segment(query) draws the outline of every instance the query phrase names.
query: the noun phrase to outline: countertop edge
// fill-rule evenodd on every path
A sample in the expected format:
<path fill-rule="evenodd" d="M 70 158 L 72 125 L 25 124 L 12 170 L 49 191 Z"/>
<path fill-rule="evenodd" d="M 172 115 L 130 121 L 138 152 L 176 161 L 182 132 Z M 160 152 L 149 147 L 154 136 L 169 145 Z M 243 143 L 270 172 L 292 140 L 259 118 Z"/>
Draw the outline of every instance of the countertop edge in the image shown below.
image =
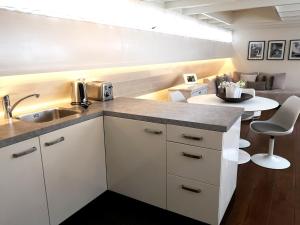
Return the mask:
<path fill-rule="evenodd" d="M 103 116 L 103 110 L 99 112 L 94 113 L 87 115 L 83 115 L 79 117 L 71 119 L 66 121 L 62 121 L 56 124 L 49 125 L 48 127 L 36 129 L 36 130 L 31 131 L 18 135 L 8 138 L 1 140 L 0 141 L 0 148 L 1 148 L 20 142 L 46 134 L 54 131 L 57 130 L 71 126 L 85 121 L 96 118 L 96 117 Z"/>
<path fill-rule="evenodd" d="M 132 113 L 118 112 L 99 108 L 99 112 L 92 112 L 89 114 L 83 114 L 78 117 L 60 121 L 54 124 L 49 124 L 49 126 L 38 128 L 34 130 L 14 136 L 6 138 L 0 141 L 0 148 L 1 148 L 20 142 L 46 134 L 54 131 L 60 129 L 67 127 L 101 116 L 109 116 L 122 118 L 156 123 L 165 124 L 169 124 L 199 129 L 208 130 L 219 132 L 227 132 L 233 125 L 241 115 L 243 111 L 242 108 L 239 113 L 238 111 L 227 126 L 223 125 L 219 125 L 202 123 L 184 120 L 168 119 L 169 118 L 146 116 L 148 115 L 141 115 Z"/>

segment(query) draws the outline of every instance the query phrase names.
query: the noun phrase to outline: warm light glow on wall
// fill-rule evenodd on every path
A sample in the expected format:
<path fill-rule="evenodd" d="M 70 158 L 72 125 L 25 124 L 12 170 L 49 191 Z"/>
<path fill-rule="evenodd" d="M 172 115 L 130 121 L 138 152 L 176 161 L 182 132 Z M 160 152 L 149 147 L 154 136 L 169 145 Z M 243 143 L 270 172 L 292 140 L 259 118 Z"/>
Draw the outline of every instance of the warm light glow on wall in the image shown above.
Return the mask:
<path fill-rule="evenodd" d="M 0 0 L 0 8 L 54 17 L 78 20 L 83 21 L 88 21 L 97 23 L 124 27 L 170 34 L 195 38 L 225 42 L 232 42 L 232 32 L 227 30 L 203 23 L 193 18 L 169 11 L 134 0 L 56 0 Z"/>
<path fill-rule="evenodd" d="M 187 69 L 189 71 L 194 68 L 199 67 L 215 67 L 221 64 L 218 74 L 232 71 L 232 58 L 220 58 L 218 59 L 178 62 L 173 63 L 135 66 L 108 68 L 95 69 L 89 70 L 67 71 L 18 75 L 4 76 L 0 76 L 0 104 L 1 106 L 1 97 L 7 94 L 11 96 L 12 103 L 28 94 L 37 93 L 41 94 L 39 99 L 32 98 L 25 101 L 18 106 L 15 111 L 15 114 L 21 114 L 59 106 L 70 107 L 71 95 L 71 82 L 79 78 L 86 78 L 87 81 L 94 80 L 102 80 L 103 78 L 113 82 L 114 85 L 119 82 L 128 82 L 134 75 L 134 79 L 142 80 L 150 76 L 160 76 L 168 71 L 167 74 L 180 74 Z M 139 98 L 167 100 L 168 96 L 168 91 L 165 89 L 157 92 L 141 96 Z M 0 107 L 0 125 L 3 117 L 3 109 Z M 133 89 L 129 85 L 127 88 Z"/>
<path fill-rule="evenodd" d="M 169 69 L 182 66 L 189 66 L 205 64 L 215 62 L 224 62 L 225 65 L 232 65 L 232 58 L 216 58 L 218 59 L 201 60 L 189 61 L 160 64 L 143 65 L 139 66 L 117 67 L 85 70 L 69 71 L 52 72 L 46 73 L 24 74 L 20 75 L 0 76 L 0 84 L 5 84 L 6 87 L 13 85 L 38 83 L 51 81 L 55 80 L 59 81 L 73 81 L 79 78 L 85 78 L 88 80 L 92 80 L 100 75 L 111 75 L 124 74 L 133 72 L 152 71 L 165 68 L 169 68 Z M 5 90 L 4 86 L 0 85 L 0 96 L 7 94 Z"/>

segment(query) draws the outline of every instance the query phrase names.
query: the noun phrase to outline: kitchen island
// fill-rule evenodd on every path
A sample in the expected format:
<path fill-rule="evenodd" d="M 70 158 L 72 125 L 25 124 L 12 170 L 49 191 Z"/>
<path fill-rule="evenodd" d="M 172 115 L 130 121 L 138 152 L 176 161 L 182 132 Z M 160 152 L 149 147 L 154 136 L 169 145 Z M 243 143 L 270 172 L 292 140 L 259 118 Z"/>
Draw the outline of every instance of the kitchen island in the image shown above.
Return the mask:
<path fill-rule="evenodd" d="M 39 211 L 41 215 L 28 223 L 32 225 L 57 225 L 79 210 L 106 190 L 110 190 L 150 204 L 171 211 L 211 224 L 220 223 L 236 187 L 238 152 L 238 144 L 240 129 L 240 119 L 243 109 L 180 103 L 170 103 L 128 98 L 117 98 L 108 102 L 95 102 L 86 110 L 74 115 L 44 123 L 29 122 L 14 120 L 10 123 L 3 123 L 0 127 L 0 156 L 1 168 L 0 177 L 7 186 L 15 185 L 14 193 L 8 187 L 0 195 L 3 200 L 0 206 L 6 207 L 8 212 L 20 211 L 24 215 Z M 14 220 L 13 213 L 0 216 L 0 224 Z M 20 176 L 30 178 L 31 182 L 23 184 Z M 21 200 L 27 204 L 25 208 L 18 204 Z M 36 196 L 34 201 L 29 201 L 32 196 Z M 30 174 L 32 169 L 37 174 Z M 16 203 L 12 199 L 19 199 Z M 22 167 L 22 172 L 17 171 Z"/>

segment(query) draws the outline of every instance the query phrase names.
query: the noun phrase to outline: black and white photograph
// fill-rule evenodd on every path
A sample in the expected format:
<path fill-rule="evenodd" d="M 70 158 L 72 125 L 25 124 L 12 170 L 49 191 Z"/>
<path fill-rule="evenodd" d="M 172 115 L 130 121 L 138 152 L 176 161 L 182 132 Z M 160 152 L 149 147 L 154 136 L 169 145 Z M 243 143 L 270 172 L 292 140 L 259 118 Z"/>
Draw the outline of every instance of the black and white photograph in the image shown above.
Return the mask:
<path fill-rule="evenodd" d="M 193 73 L 189 73 L 191 74 L 183 74 L 184 80 L 186 85 L 187 84 L 193 84 L 197 83 L 197 75 Z"/>
<path fill-rule="evenodd" d="M 264 58 L 265 41 L 251 41 L 249 42 L 248 51 L 248 60 L 263 60 Z"/>
<path fill-rule="evenodd" d="M 290 60 L 300 60 L 300 40 L 291 40 L 290 43 L 289 59 Z"/>
<path fill-rule="evenodd" d="M 286 41 L 284 40 L 272 40 L 268 42 L 268 50 L 267 59 L 270 60 L 283 60 L 284 58 L 285 53 L 285 49 Z"/>

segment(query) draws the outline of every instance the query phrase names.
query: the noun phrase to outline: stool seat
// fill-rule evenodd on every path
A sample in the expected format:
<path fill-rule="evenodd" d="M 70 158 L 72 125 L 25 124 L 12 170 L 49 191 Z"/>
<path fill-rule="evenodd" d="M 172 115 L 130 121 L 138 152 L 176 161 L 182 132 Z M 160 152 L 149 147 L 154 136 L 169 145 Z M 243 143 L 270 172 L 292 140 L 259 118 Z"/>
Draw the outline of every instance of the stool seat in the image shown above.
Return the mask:
<path fill-rule="evenodd" d="M 263 122 L 258 121 L 256 122 L 251 124 L 251 128 L 255 131 L 260 133 L 264 133 L 268 132 L 269 133 L 280 132 L 284 132 L 288 131 L 284 128 L 278 125 L 273 123 L 267 122 L 261 121 Z"/>

